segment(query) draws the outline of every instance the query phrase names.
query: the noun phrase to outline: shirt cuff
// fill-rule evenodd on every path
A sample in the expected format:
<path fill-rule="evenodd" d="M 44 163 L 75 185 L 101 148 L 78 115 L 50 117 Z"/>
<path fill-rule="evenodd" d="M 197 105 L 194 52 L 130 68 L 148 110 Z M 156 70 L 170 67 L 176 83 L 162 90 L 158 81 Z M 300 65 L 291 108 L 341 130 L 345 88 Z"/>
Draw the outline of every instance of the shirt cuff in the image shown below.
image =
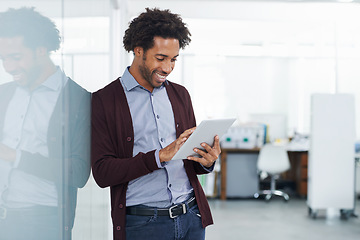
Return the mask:
<path fill-rule="evenodd" d="M 206 167 L 201 164 L 200 164 L 203 168 L 205 170 L 210 173 L 211 172 L 214 170 L 215 165 L 216 161 L 215 161 L 212 166 L 208 168 L 209 167 Z"/>
<path fill-rule="evenodd" d="M 21 157 L 21 150 L 16 150 L 16 158 L 14 163 L 13 161 L 13 168 L 17 168 L 19 164 Z"/>
<path fill-rule="evenodd" d="M 154 154 L 155 154 L 155 157 L 158 168 L 164 168 L 166 164 L 166 162 L 161 163 L 160 161 L 159 152 L 161 150 L 157 149 Z"/>

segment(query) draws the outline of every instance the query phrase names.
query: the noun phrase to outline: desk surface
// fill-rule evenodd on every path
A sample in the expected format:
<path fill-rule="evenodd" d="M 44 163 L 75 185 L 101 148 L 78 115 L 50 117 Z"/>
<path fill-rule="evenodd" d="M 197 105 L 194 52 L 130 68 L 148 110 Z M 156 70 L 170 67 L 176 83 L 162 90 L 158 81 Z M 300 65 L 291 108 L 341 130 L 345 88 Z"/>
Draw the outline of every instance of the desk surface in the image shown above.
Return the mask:
<path fill-rule="evenodd" d="M 238 148 L 221 148 L 222 152 L 237 153 L 255 152 L 259 152 L 261 148 L 242 149 Z M 299 150 L 291 149 L 287 149 L 288 152 L 309 152 L 306 150 Z M 360 155 L 359 156 L 360 158 Z"/>
<path fill-rule="evenodd" d="M 222 153 L 233 152 L 237 153 L 250 152 L 259 152 L 260 150 L 260 148 L 245 149 L 233 148 L 221 148 Z"/>

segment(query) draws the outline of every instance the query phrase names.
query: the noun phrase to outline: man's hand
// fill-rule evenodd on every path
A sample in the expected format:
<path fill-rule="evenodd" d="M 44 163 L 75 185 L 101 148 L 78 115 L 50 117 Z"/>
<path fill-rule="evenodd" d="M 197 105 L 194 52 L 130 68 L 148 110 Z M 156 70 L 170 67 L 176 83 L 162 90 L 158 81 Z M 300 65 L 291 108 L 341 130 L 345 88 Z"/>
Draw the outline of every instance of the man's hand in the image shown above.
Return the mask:
<path fill-rule="evenodd" d="M 203 165 L 203 166 L 208 168 L 211 167 L 218 158 L 221 152 L 219 140 L 219 136 L 215 136 L 214 141 L 214 143 L 213 147 L 212 147 L 205 143 L 202 143 L 201 145 L 206 151 L 196 148 L 194 148 L 194 152 L 195 152 L 201 156 L 201 157 L 190 156 L 189 155 L 188 160 L 190 160 L 198 162 Z"/>
<path fill-rule="evenodd" d="M 14 162 L 16 159 L 16 150 L 12 149 L 1 143 L 0 144 L 0 159 L 3 160 L 10 162 Z"/>
<path fill-rule="evenodd" d="M 194 131 L 196 127 L 189 129 L 184 131 L 176 140 L 166 147 L 160 150 L 159 152 L 159 156 L 160 162 L 167 162 L 171 160 L 172 158 L 180 148 Z"/>

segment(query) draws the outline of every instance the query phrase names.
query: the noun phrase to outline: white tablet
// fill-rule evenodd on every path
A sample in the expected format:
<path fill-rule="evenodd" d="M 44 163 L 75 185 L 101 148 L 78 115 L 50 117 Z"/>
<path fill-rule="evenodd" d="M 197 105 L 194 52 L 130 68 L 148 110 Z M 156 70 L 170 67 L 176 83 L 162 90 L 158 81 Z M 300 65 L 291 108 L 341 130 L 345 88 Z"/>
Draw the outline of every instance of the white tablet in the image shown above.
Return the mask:
<path fill-rule="evenodd" d="M 203 149 L 200 144 L 204 142 L 212 146 L 214 142 L 214 138 L 217 134 L 221 138 L 235 121 L 235 117 L 230 119 L 217 119 L 205 120 L 200 123 L 195 130 L 181 147 L 177 153 L 173 156 L 172 160 L 176 160 L 185 159 L 189 156 L 194 156 L 198 155 L 192 150 L 195 148 Z"/>

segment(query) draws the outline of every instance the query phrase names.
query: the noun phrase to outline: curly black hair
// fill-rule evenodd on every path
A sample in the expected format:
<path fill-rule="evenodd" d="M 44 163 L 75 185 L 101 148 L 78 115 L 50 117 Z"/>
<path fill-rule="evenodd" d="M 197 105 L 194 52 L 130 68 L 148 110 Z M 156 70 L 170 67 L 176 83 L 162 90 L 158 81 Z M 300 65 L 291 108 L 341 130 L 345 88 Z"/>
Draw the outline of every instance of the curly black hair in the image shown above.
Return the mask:
<path fill-rule="evenodd" d="M 59 31 L 54 23 L 48 18 L 35 11 L 33 7 L 21 7 L 23 8 L 15 9 L 11 8 L 4 12 L 0 12 L 0 37 L 23 37 L 24 45 L 32 49 L 36 49 L 38 47 L 46 47 L 49 52 L 58 50 L 60 46 L 60 39 Z"/>
<path fill-rule="evenodd" d="M 172 14 L 169 9 L 164 10 L 160 10 L 156 8 L 152 9 L 146 8 L 146 12 L 141 13 L 138 17 L 134 19 L 130 22 L 129 27 L 125 32 L 123 42 L 125 50 L 129 52 L 134 50 L 135 47 L 142 47 L 146 53 L 146 51 L 154 46 L 154 37 L 171 38 L 178 39 L 180 48 L 183 49 L 189 44 L 191 40 L 190 38 L 191 34 L 182 19 L 178 14 Z"/>

